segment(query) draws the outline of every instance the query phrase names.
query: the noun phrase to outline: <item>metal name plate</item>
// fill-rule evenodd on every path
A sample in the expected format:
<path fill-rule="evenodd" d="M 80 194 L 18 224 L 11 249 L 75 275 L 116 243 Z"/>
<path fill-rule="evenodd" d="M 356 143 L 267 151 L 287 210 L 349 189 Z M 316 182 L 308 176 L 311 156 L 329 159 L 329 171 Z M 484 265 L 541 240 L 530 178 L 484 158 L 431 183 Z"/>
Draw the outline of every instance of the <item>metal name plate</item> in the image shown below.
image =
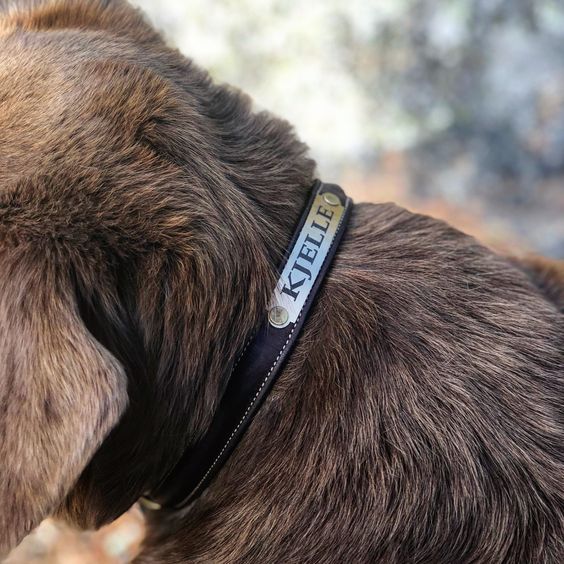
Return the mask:
<path fill-rule="evenodd" d="M 276 286 L 271 304 L 269 315 L 270 324 L 277 328 L 283 328 L 297 320 L 316 280 L 329 251 L 345 210 L 345 206 L 336 195 L 330 192 L 318 194 L 314 200 L 304 225 L 298 237 Z"/>

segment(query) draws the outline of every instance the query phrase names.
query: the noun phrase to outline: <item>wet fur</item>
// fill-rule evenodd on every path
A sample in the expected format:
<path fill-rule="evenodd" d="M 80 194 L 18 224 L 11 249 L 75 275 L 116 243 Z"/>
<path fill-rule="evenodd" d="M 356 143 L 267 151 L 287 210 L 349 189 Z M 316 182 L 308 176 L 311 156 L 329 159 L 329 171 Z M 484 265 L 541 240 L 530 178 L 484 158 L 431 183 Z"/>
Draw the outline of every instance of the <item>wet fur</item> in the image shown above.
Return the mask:
<path fill-rule="evenodd" d="M 206 73 L 165 44 L 137 12 L 121 1 L 21 0 L 14 7 L 0 0 L 0 257 L 0 551 L 9 549 L 51 513 L 82 527 L 98 527 L 116 518 L 162 477 L 185 449 L 205 431 L 229 374 L 229 366 L 264 312 L 279 261 L 314 178 L 314 164 L 288 124 L 266 113 L 254 114 L 247 96 L 212 82 Z M 386 204 L 356 206 L 344 242 L 297 346 L 274 389 L 233 456 L 205 494 L 183 515 L 152 514 L 140 563 L 326 562 L 555 563 L 564 560 L 562 386 L 564 363 L 564 273 L 562 265 L 541 259 L 505 260 L 444 223 Z"/>

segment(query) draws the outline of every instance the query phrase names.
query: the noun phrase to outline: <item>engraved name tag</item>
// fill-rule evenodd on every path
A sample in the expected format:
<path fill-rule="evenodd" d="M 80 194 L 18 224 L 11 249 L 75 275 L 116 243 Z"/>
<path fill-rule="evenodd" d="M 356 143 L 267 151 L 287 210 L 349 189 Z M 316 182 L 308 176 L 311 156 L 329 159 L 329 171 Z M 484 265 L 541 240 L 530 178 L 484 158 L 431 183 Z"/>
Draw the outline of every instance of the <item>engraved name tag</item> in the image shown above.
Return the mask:
<path fill-rule="evenodd" d="M 288 314 L 283 316 L 283 324 L 276 323 L 276 327 L 281 328 L 296 322 L 326 259 L 346 207 L 335 194 L 326 192 L 315 197 L 309 213 L 293 248 L 275 289 L 272 301 L 271 308 L 284 308 Z"/>

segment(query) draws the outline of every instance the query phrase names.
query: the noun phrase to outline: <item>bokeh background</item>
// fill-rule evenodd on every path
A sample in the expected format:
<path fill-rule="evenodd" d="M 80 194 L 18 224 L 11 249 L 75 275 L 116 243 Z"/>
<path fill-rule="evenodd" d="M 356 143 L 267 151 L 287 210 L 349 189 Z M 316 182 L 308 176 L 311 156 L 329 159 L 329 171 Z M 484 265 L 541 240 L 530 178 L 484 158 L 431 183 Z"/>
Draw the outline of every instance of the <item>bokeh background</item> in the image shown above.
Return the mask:
<path fill-rule="evenodd" d="M 393 201 L 414 210 L 441 217 L 504 252 L 535 252 L 564 259 L 564 1 L 556 0 L 135 0 L 171 43 L 210 71 L 216 80 L 236 85 L 251 94 L 258 108 L 270 110 L 293 123 L 300 137 L 308 143 L 324 180 L 340 182 L 356 200 Z M 47 521 L 9 558 L 8 563 L 106 564 L 130 561 L 144 532 L 140 512 L 135 510 L 99 533 L 74 533 Z"/>

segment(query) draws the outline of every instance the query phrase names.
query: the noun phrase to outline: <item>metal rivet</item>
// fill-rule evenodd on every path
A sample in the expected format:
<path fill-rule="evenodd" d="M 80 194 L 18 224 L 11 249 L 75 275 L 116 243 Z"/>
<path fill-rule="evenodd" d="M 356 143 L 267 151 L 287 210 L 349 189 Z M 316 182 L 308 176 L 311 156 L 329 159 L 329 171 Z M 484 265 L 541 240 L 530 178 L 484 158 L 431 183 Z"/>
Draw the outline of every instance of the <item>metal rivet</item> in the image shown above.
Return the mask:
<path fill-rule="evenodd" d="M 145 497 L 141 497 L 139 500 L 139 504 L 144 508 L 148 510 L 156 511 L 161 509 L 163 507 L 158 503 L 153 501 Z"/>
<path fill-rule="evenodd" d="M 331 206 L 335 206 L 340 205 L 340 201 L 338 197 L 334 194 L 330 192 L 327 192 L 323 194 L 323 199 L 327 204 Z"/>
<path fill-rule="evenodd" d="M 284 308 L 280 306 L 273 306 L 269 311 L 269 320 L 272 325 L 276 327 L 284 327 L 288 323 L 289 315 L 288 311 Z"/>

